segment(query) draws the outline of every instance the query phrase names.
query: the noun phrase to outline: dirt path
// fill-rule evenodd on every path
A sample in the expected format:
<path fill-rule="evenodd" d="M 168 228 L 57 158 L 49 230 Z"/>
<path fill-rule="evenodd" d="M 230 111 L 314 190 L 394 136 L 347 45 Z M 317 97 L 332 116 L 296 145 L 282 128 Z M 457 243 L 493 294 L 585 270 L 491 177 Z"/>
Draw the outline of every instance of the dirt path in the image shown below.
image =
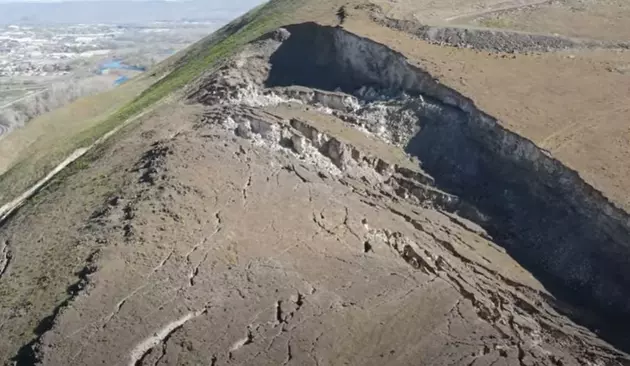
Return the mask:
<path fill-rule="evenodd" d="M 0 224 L 2 224 L 14 211 L 20 207 L 31 197 L 36 193 L 47 183 L 67 166 L 82 156 L 96 146 L 101 144 L 123 127 L 152 111 L 159 105 L 160 105 L 171 98 L 166 97 L 163 101 L 157 103 L 152 107 L 129 119 L 122 124 L 113 129 L 104 135 L 92 144 L 88 146 L 77 149 L 52 170 L 43 178 L 15 199 L 0 207 Z"/>
<path fill-rule="evenodd" d="M 57 174 L 68 165 L 77 159 L 82 156 L 94 146 L 93 144 L 86 148 L 80 148 L 75 151 L 51 171 L 42 179 L 22 194 L 12 201 L 6 204 L 0 208 L 0 223 L 4 222 L 15 210 L 23 205 L 27 199 L 32 196 Z"/>
<path fill-rule="evenodd" d="M 482 10 L 478 11 L 465 13 L 449 17 L 444 19 L 446 21 L 451 22 L 455 20 L 464 18 L 481 16 L 495 12 L 512 10 L 525 7 L 532 6 L 541 5 L 550 2 L 549 0 L 516 0 L 497 4 L 487 9 Z"/>

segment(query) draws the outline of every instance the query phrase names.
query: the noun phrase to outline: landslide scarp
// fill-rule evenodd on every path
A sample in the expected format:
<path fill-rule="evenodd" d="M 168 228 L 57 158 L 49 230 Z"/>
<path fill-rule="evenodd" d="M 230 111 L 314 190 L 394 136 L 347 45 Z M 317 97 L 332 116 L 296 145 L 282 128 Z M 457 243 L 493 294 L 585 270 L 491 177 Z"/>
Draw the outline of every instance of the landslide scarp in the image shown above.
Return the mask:
<path fill-rule="evenodd" d="M 201 43 L 178 65 L 193 65 L 195 70 L 205 67 L 206 75 L 188 87 L 188 103 L 171 99 L 96 152 L 67 182 L 57 182 L 58 193 L 38 205 L 11 218 L 0 237 L 0 291 L 5 298 L 24 299 L 0 320 L 3 335 L 28 331 L 28 316 L 42 323 L 14 355 L 18 364 L 75 365 L 112 364 L 351 365 L 414 364 L 623 365 L 629 362 L 622 324 L 626 314 L 625 245 L 627 216 L 577 175 L 526 139 L 505 130 L 467 98 L 440 83 L 387 46 L 336 28 L 306 22 L 278 29 L 241 48 L 251 35 L 279 25 L 259 16 L 234 24 L 236 36 L 216 44 Z M 57 304 L 41 295 L 54 294 L 54 271 L 64 276 L 68 269 L 50 269 L 46 264 L 69 261 L 76 257 L 85 268 L 72 277 L 68 290 Z M 206 53 L 231 58 L 211 66 L 197 55 Z M 331 18 L 340 4 L 318 3 L 301 10 L 327 6 Z M 42 287 L 29 294 L 30 279 L 39 277 Z M 2 341 L 1 350 L 11 350 L 18 340 Z M 45 298 L 29 311 L 27 300 Z M 164 90 L 175 80 L 165 77 Z M 357 25 L 357 17 L 345 23 Z"/>
<path fill-rule="evenodd" d="M 436 81 L 429 73 L 408 63 L 404 56 L 383 45 L 347 32 L 340 28 L 306 23 L 288 26 L 260 39 L 242 55 L 241 65 L 256 56 L 257 67 L 245 68 L 228 76 L 231 98 L 249 99 L 252 105 L 263 99 L 274 103 L 293 102 L 313 105 L 392 144 L 400 146 L 419 159 L 421 168 L 432 177 L 428 185 L 453 195 L 450 201 L 458 204 L 441 205 L 479 224 L 516 259 L 548 287 L 559 300 L 558 306 L 581 322 L 602 332 L 604 337 L 626 349 L 630 346 L 625 331 L 615 326 L 622 319 L 630 319 L 630 281 L 627 270 L 630 259 L 627 239 L 630 233 L 629 216 L 567 167 L 530 141 L 501 127 L 493 117 L 478 109 L 472 100 Z M 195 100 L 212 105 L 225 95 L 215 86 L 216 76 L 191 96 Z M 407 186 L 399 194 L 407 195 L 415 189 Z M 422 199 L 430 197 L 423 187 Z"/>

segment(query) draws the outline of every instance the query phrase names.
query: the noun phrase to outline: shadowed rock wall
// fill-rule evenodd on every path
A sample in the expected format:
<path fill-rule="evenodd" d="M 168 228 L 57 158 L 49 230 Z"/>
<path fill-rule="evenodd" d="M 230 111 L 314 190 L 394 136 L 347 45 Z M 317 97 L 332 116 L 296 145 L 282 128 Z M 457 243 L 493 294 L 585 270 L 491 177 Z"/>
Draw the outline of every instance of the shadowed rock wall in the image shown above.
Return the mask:
<path fill-rule="evenodd" d="M 480 223 L 518 260 L 542 281 L 560 298 L 577 306 L 585 306 L 618 324 L 630 314 L 630 252 L 627 241 L 630 237 L 629 217 L 570 169 L 528 140 L 501 127 L 493 117 L 479 110 L 470 99 L 436 81 L 426 72 L 408 63 L 402 55 L 382 45 L 337 28 L 308 23 L 286 27 L 290 34 L 270 58 L 271 67 L 264 86 L 271 87 L 297 85 L 358 95 L 361 88 L 371 87 L 394 99 L 404 94 L 415 100 L 416 132 L 405 145 L 406 150 L 421 159 L 423 169 L 433 176 L 437 186 L 474 205 L 488 219 Z M 625 337 L 622 330 L 611 329 L 612 337 L 623 343 L 618 337 Z M 602 323 L 584 318 L 586 324 L 600 327 Z"/>

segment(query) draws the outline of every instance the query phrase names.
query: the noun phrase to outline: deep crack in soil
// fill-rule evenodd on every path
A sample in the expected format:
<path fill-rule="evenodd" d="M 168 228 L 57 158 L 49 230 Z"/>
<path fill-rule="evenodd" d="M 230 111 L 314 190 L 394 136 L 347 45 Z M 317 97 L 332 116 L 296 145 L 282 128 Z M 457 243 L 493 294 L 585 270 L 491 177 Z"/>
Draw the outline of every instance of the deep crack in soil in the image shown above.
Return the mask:
<path fill-rule="evenodd" d="M 17 353 L 11 360 L 17 365 L 22 366 L 33 365 L 37 364 L 40 360 L 37 353 L 41 337 L 53 327 L 56 319 L 60 312 L 73 301 L 73 300 L 88 283 L 90 274 L 94 273 L 97 269 L 95 264 L 99 251 L 95 251 L 86 258 L 86 264 L 81 270 L 76 273 L 78 280 L 69 286 L 66 290 L 68 297 L 55 307 L 50 315 L 42 319 L 33 331 L 36 336 L 28 343 L 22 346 Z"/>
<path fill-rule="evenodd" d="M 280 41 L 269 56 L 269 68 L 264 78 L 252 76 L 250 82 L 259 83 L 273 93 L 335 109 L 333 113 L 363 127 L 373 122 L 368 115 L 377 109 L 389 132 L 389 139 L 420 160 L 423 170 L 432 176 L 434 186 L 455 196 L 444 200 L 458 202 L 454 210 L 485 228 L 495 240 L 551 290 L 564 306 L 559 307 L 579 322 L 597 330 L 607 340 L 626 350 L 630 350 L 630 340 L 623 326 L 630 318 L 630 280 L 626 276 L 630 258 L 626 241 L 630 233 L 630 217 L 567 167 L 528 140 L 505 129 L 491 116 L 478 109 L 472 101 L 450 88 L 435 81 L 430 74 L 408 63 L 403 56 L 383 45 L 347 32 L 340 28 L 306 23 L 293 25 L 261 38 L 260 42 Z M 344 157 L 337 154 L 330 159 L 342 168 Z M 198 93 L 192 97 L 203 102 L 206 95 Z M 252 124 L 252 130 L 268 134 Z M 347 98 L 353 99 L 356 106 L 346 103 Z M 318 90 L 334 92 L 327 96 Z M 296 86 L 312 89 L 298 90 Z"/>
<path fill-rule="evenodd" d="M 171 363 L 252 364 L 391 364 L 415 362 L 453 364 L 623 364 L 629 358 L 597 337 L 628 351 L 627 334 L 619 327 L 630 314 L 630 282 L 627 278 L 629 217 L 573 172 L 530 141 L 502 128 L 493 117 L 479 110 L 471 100 L 436 81 L 432 76 L 386 46 L 335 27 L 304 23 L 281 28 L 256 40 L 217 71 L 192 84 L 190 98 L 205 105 L 203 112 L 177 126 L 177 132 L 143 145 L 136 164 L 128 162 L 129 182 L 87 219 L 86 232 L 111 245 L 90 256 L 61 303 L 36 327 L 35 336 L 12 360 L 17 364 Z M 19 247 L 12 242 L 0 248 L 0 255 L 9 258 Z M 573 322 L 595 329 L 596 334 Z"/>

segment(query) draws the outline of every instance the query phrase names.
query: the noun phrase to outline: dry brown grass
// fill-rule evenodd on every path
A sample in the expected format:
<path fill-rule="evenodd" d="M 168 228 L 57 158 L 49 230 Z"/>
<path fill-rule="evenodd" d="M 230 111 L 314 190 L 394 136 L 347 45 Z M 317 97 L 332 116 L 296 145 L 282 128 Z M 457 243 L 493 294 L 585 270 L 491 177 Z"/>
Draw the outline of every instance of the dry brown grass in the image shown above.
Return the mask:
<path fill-rule="evenodd" d="M 506 127 L 530 139 L 579 172 L 587 181 L 626 209 L 630 209 L 630 199 L 626 193 L 630 187 L 630 132 L 627 121 L 630 116 L 630 74 L 615 71 L 630 63 L 630 52 L 609 50 L 580 50 L 523 55 L 504 55 L 428 44 L 410 35 L 380 26 L 366 20 L 366 16 L 358 13 L 346 22 L 346 29 L 385 44 L 404 54 L 414 63 L 430 72 L 444 83 L 458 90 L 472 99 L 482 109 L 500 119 Z"/>
<path fill-rule="evenodd" d="M 587 38 L 612 41 L 625 40 L 630 40 L 630 2 L 623 0 L 605 0 L 589 2 L 572 0 L 561 2 L 554 2 L 532 7 L 490 14 L 472 20 L 472 24 L 480 24 L 486 26 L 500 28 L 507 28 L 531 32 L 559 34 L 571 37 Z"/>

